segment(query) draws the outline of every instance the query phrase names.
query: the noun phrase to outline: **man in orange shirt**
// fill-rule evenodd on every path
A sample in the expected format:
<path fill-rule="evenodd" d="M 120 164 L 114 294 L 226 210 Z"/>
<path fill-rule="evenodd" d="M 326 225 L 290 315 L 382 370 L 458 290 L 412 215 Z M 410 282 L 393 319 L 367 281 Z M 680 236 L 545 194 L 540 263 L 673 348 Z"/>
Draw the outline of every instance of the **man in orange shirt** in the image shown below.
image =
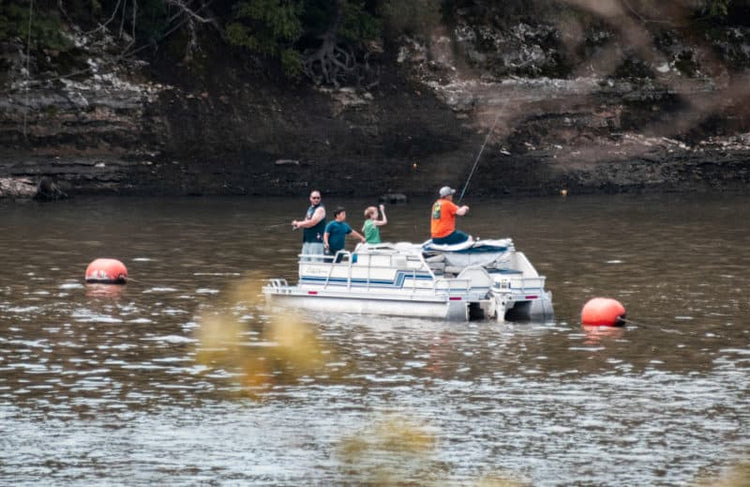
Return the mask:
<path fill-rule="evenodd" d="M 444 185 L 439 192 L 440 198 L 432 205 L 431 218 L 431 235 L 433 244 L 450 245 L 461 243 L 469 239 L 469 235 L 455 229 L 455 215 L 463 216 L 469 211 L 469 207 L 465 205 L 460 207 L 453 203 L 453 196 L 456 190 Z"/>

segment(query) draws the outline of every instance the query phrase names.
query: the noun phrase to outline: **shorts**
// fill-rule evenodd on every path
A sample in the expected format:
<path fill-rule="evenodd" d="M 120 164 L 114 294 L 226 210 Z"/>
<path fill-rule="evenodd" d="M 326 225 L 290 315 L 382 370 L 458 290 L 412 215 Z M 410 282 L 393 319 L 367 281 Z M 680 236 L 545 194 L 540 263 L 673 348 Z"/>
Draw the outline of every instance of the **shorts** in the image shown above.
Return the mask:
<path fill-rule="evenodd" d="M 456 230 L 448 235 L 444 237 L 440 238 L 432 238 L 432 243 L 440 245 L 452 245 L 461 243 L 467 241 L 470 236 L 458 230 Z"/>
<path fill-rule="evenodd" d="M 323 256 L 325 252 L 324 246 L 322 242 L 303 242 L 302 251 L 302 261 L 322 261 L 324 258 L 317 258 L 312 256 Z"/>

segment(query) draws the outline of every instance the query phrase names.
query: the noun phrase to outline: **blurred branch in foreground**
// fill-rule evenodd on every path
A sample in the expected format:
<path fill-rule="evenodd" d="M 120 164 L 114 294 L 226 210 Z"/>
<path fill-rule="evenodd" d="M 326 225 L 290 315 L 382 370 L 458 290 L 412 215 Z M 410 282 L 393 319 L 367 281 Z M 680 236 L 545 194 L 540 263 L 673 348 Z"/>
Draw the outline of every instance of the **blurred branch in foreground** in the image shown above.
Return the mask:
<path fill-rule="evenodd" d="M 344 472 L 353 484 L 377 485 L 447 485 L 464 484 L 466 480 L 450 479 L 451 466 L 435 459 L 439 439 L 431 426 L 402 414 L 388 413 L 373 420 L 371 424 L 341 439 L 338 450 Z M 519 487 L 529 484 L 515 478 L 515 476 L 501 472 L 492 472 L 473 482 L 476 486 Z"/>
<path fill-rule="evenodd" d="M 273 314 L 258 316 L 252 313 L 263 307 L 261 289 L 263 280 L 256 276 L 242 281 L 228 292 L 226 302 L 221 304 L 223 310 L 214 314 L 206 313 L 199 319 L 199 326 L 196 331 L 196 358 L 197 362 L 212 369 L 225 371 L 243 388 L 243 392 L 255 398 L 259 398 L 258 394 L 274 385 L 295 383 L 301 378 L 321 373 L 333 357 L 325 348 L 313 326 L 294 313 Z"/>
<path fill-rule="evenodd" d="M 418 479 L 423 480 L 430 474 L 434 475 L 436 471 L 433 458 L 437 439 L 428 427 L 401 416 L 389 415 L 342 439 L 339 446 L 339 455 L 348 475 L 357 483 L 376 485 L 395 485 L 412 482 Z"/>
<path fill-rule="evenodd" d="M 694 485 L 698 487 L 747 487 L 750 483 L 750 461 L 744 461 L 734 465 L 726 471 L 720 476 L 707 479 L 698 480 Z"/>

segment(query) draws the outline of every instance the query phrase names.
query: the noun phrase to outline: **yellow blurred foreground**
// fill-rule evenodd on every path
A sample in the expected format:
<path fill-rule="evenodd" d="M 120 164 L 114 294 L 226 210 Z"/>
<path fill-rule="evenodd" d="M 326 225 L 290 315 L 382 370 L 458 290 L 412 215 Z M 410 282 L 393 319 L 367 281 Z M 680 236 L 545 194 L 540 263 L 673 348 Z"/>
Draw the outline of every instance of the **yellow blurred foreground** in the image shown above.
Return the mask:
<path fill-rule="evenodd" d="M 224 370 L 234 377 L 248 395 L 257 398 L 260 391 L 275 384 L 294 383 L 297 379 L 314 375 L 323 371 L 327 360 L 332 360 L 330 353 L 324 351 L 313 326 L 292 312 L 260 316 L 250 315 L 262 307 L 261 287 L 263 279 L 246 279 L 231 289 L 228 294 L 228 302 L 222 304 L 222 311 L 202 314 L 196 333 L 196 360 L 201 364 L 214 369 Z"/>

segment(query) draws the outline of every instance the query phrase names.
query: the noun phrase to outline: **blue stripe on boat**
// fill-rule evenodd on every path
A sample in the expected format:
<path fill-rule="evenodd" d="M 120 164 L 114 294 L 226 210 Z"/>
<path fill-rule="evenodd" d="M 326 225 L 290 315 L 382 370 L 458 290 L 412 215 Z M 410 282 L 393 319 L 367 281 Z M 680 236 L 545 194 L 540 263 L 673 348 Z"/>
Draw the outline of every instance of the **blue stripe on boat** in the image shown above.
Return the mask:
<path fill-rule="evenodd" d="M 340 283 L 356 285 L 367 285 L 381 287 L 403 288 L 405 281 L 407 277 L 413 280 L 426 280 L 431 281 L 435 279 L 429 273 L 417 273 L 402 271 L 397 271 L 395 280 L 374 279 L 354 278 L 350 279 L 344 278 L 330 278 L 324 277 L 300 276 L 300 283 L 324 283 L 335 284 Z"/>

